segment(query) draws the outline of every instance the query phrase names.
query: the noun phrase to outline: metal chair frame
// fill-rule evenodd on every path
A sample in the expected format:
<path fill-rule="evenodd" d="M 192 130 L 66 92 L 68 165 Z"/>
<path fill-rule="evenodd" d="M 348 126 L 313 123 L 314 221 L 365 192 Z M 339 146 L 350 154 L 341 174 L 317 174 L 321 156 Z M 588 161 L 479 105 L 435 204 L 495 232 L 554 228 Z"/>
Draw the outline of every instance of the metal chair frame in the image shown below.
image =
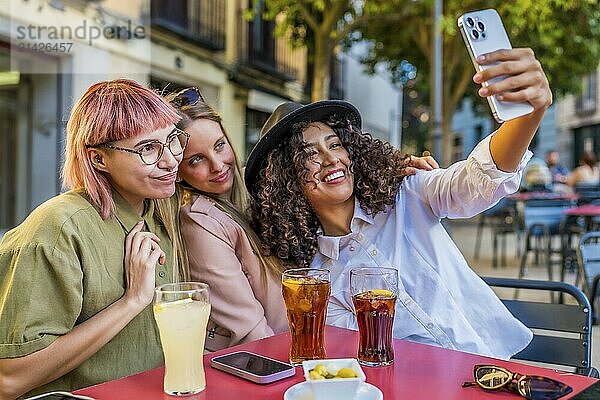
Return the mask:
<path fill-rule="evenodd" d="M 481 277 L 489 286 L 520 289 L 530 289 L 554 292 L 565 293 L 571 296 L 576 300 L 577 304 L 546 303 L 522 300 L 500 299 L 513 315 L 534 332 L 534 337 L 528 346 L 512 358 L 519 360 L 526 360 L 575 368 L 576 373 L 583 375 L 598 377 L 598 372 L 591 364 L 591 334 L 592 324 L 590 301 L 580 289 L 570 284 L 562 282 L 504 278 Z"/>
<path fill-rule="evenodd" d="M 506 266 L 506 234 L 515 233 L 517 242 L 516 251 L 516 256 L 520 258 L 520 248 L 519 244 L 523 232 L 522 231 L 514 202 L 504 197 L 493 207 L 481 213 L 478 225 L 477 230 L 474 254 L 474 260 L 479 258 L 482 236 L 483 226 L 489 225 L 491 229 L 493 247 L 492 268 L 498 268 L 498 238 L 501 237 L 501 251 L 500 255 L 501 261 L 501 265 Z"/>
<path fill-rule="evenodd" d="M 600 279 L 600 232 L 586 232 L 581 238 L 577 253 L 579 268 L 576 284 L 581 277 L 582 282 L 582 288 L 590 303 L 594 312 L 594 303 Z M 593 311 L 592 315 L 594 318 L 595 314 Z"/>
<path fill-rule="evenodd" d="M 535 251 L 536 263 L 540 251 L 544 251 L 548 273 L 549 280 L 553 280 L 553 275 L 551 259 L 551 254 L 560 254 L 563 264 L 565 256 L 563 242 L 565 238 L 564 234 L 566 217 L 563 219 L 562 210 L 575 206 L 575 202 L 571 200 L 555 199 L 546 199 L 542 200 L 530 200 L 525 203 L 523 216 L 525 229 L 525 233 L 524 248 L 522 252 L 518 279 L 523 278 L 526 274 L 528 256 L 530 251 Z M 552 249 L 552 238 L 559 235 L 561 242 L 561 249 Z M 532 246 L 532 239 L 535 239 L 538 243 L 537 247 Z"/>

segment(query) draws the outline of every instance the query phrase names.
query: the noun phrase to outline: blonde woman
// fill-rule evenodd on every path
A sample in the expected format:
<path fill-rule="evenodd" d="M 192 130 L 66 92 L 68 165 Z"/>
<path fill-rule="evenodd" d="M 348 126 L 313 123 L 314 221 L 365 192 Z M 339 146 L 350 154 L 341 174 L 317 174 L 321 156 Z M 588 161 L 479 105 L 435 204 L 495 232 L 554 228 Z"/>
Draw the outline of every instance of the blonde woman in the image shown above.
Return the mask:
<path fill-rule="evenodd" d="M 184 152 L 183 159 L 179 170 L 180 184 L 185 193 L 186 200 L 180 212 L 181 229 L 186 245 L 192 279 L 207 282 L 211 288 L 211 314 L 205 348 L 212 351 L 269 336 L 288 329 L 284 303 L 280 291 L 280 279 L 284 266 L 274 257 L 262 257 L 256 235 L 249 226 L 247 212 L 248 195 L 242 177 L 240 164 L 223 126 L 220 115 L 205 102 L 197 88 L 189 88 L 167 98 L 180 110 L 182 120 L 177 126 L 190 134 L 190 141 Z"/>
<path fill-rule="evenodd" d="M 179 172 L 181 187 L 185 190 L 187 200 L 181 211 L 181 228 L 187 249 L 192 279 L 209 283 L 211 290 L 211 300 L 212 308 L 206 345 L 208 350 L 216 350 L 286 331 L 288 327 L 284 303 L 281 294 L 281 272 L 294 264 L 283 265 L 275 256 L 263 256 L 257 234 L 249 227 L 248 204 L 249 196 L 242 179 L 240 163 L 223 126 L 221 116 L 205 102 L 197 88 L 188 88 L 167 98 L 181 111 L 182 119 L 178 126 L 190 134 L 189 144 L 186 148 Z M 430 157 L 413 159 L 406 172 L 413 175 L 417 169 L 436 169 L 437 163 Z"/>
<path fill-rule="evenodd" d="M 23 223 L 5 234 L 0 245 L 0 400 L 55 390 L 72 390 L 144 371 L 162 365 L 163 359 L 159 336 L 150 305 L 156 285 L 186 277 L 186 261 L 177 250 L 177 225 L 163 222 L 174 218 L 157 210 L 156 199 L 170 198 L 175 190 L 175 180 L 188 136 L 174 126 L 180 118 L 174 109 L 157 94 L 133 81 L 122 79 L 97 83 L 89 87 L 73 108 L 67 127 L 65 163 L 63 171 L 64 185 L 70 190 L 47 201 L 34 210 Z"/>

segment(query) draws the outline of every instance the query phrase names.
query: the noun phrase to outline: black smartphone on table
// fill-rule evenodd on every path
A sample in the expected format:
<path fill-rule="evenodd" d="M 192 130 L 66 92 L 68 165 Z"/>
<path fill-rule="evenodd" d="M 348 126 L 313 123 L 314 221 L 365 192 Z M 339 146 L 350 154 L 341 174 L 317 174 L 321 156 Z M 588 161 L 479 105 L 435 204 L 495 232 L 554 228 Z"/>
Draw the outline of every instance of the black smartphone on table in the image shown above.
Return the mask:
<path fill-rule="evenodd" d="M 290 364 L 276 360 L 257 354 L 245 351 L 240 351 L 215 357 L 211 359 L 211 367 L 221 370 L 256 383 L 263 384 L 269 383 L 295 375 L 296 371 L 295 367 Z"/>

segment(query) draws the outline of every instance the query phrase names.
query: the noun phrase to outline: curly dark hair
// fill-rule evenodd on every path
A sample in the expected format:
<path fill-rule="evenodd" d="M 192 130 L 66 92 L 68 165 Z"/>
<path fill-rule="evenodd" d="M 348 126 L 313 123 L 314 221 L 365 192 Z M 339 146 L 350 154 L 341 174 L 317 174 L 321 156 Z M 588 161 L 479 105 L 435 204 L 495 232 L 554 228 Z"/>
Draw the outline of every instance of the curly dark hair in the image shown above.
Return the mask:
<path fill-rule="evenodd" d="M 265 253 L 275 255 L 287 263 L 308 268 L 318 249 L 317 240 L 320 223 L 302 189 L 304 183 L 310 181 L 307 177 L 309 171 L 305 166 L 312 154 L 303 141 L 302 131 L 315 122 L 323 122 L 333 130 L 349 153 L 351 162 L 350 170 L 354 175 L 354 194 L 360 205 L 366 212 L 374 216 L 395 204 L 396 194 L 405 175 L 405 169 L 408 165 L 409 157 L 387 143 L 375 138 L 349 123 L 347 119 L 332 115 L 327 120 L 297 123 L 292 128 L 291 138 L 287 142 L 283 142 L 268 153 L 264 168 L 259 171 L 251 203 L 252 225 L 259 236 Z"/>

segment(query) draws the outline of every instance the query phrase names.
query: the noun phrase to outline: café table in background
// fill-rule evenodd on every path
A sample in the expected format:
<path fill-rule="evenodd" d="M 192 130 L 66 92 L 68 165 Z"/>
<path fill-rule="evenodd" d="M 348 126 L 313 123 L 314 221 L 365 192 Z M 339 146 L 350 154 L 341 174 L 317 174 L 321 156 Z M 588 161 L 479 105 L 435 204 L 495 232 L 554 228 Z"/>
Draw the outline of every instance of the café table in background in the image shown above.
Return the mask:
<path fill-rule="evenodd" d="M 586 230 L 590 230 L 593 226 L 593 221 L 594 217 L 600 217 L 600 205 L 589 204 L 584 205 L 568 209 L 564 211 L 565 215 L 577 217 L 584 217 L 586 222 L 585 221 Z"/>
<path fill-rule="evenodd" d="M 573 392 L 562 399 L 567 399 L 594 383 L 596 379 L 574 374 L 471 354 L 402 340 L 394 339 L 395 361 L 392 366 L 375 368 L 363 367 L 367 382 L 378 387 L 384 393 L 384 400 L 407 399 L 484 400 L 517 399 L 521 397 L 507 392 L 487 392 L 477 387 L 461 388 L 463 381 L 473 381 L 473 365 L 478 364 L 494 364 L 519 373 L 545 376 L 565 383 L 573 387 Z M 230 352 L 245 350 L 283 361 L 288 360 L 290 337 L 288 332 L 204 355 L 207 385 L 205 390 L 199 394 L 182 398 L 186 400 L 230 400 L 281 399 L 288 388 L 304 380 L 302 368 L 297 368 L 295 376 L 266 385 L 259 385 L 210 367 L 210 358 Z M 146 372 L 79 390 L 74 393 L 89 396 L 101 400 L 136 399 L 153 400 L 163 400 L 176 399 L 163 393 L 163 366 Z M 327 326 L 325 336 L 326 349 L 328 358 L 355 358 L 357 351 L 358 332 L 341 328 Z M 501 332 L 497 340 L 502 340 Z"/>
<path fill-rule="evenodd" d="M 518 192 L 506 197 L 517 202 L 524 202 L 530 200 L 542 200 L 547 199 L 552 200 L 556 199 L 567 200 L 577 200 L 580 196 L 576 193 L 565 193 L 543 192 Z"/>

